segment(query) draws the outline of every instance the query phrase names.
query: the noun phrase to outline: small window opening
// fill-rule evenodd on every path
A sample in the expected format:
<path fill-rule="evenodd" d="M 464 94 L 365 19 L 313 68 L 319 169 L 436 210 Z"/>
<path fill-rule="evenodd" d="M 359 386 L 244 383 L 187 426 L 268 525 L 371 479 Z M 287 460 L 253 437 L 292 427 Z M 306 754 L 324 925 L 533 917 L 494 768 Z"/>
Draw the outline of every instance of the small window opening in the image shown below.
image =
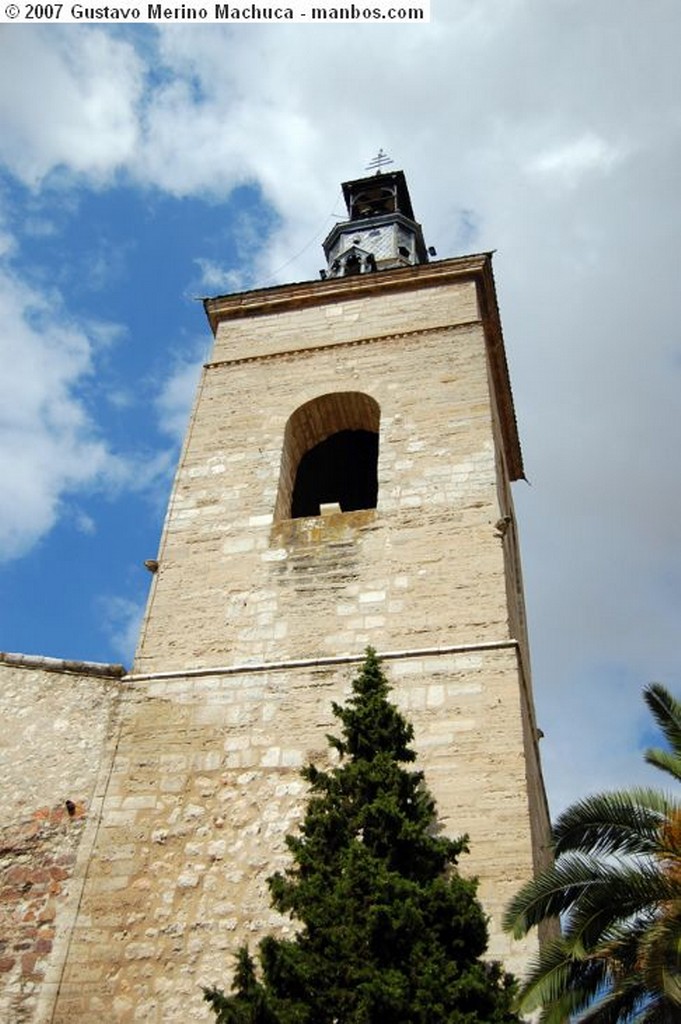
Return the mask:
<path fill-rule="evenodd" d="M 292 496 L 291 518 L 320 515 L 320 504 L 337 502 L 343 512 L 376 508 L 378 488 L 377 473 L 378 433 L 363 430 L 342 430 L 322 441 L 304 455 L 299 464 Z"/>
<path fill-rule="evenodd" d="M 351 253 L 345 261 L 344 274 L 348 276 L 360 274 L 361 270 L 361 262 L 359 257 L 355 253 Z"/>

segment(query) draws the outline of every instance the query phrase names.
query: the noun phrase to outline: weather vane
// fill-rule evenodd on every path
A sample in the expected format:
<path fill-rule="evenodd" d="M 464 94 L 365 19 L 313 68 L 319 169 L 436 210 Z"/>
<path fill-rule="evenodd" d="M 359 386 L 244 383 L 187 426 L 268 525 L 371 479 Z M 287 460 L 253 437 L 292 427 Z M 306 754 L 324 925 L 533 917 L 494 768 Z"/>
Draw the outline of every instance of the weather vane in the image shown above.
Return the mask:
<path fill-rule="evenodd" d="M 394 161 L 388 156 L 384 152 L 382 148 L 379 148 L 378 154 L 370 161 L 366 168 L 368 170 L 375 170 L 377 175 L 381 173 L 381 169 L 385 166 L 393 163 Z"/>

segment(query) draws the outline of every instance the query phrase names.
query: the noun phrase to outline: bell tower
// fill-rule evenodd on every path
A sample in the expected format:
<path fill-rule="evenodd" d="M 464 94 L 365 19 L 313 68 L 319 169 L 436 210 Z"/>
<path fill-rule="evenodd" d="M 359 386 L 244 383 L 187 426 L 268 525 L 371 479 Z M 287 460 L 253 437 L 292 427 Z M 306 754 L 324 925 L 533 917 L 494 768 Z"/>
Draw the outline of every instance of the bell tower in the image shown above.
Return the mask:
<path fill-rule="evenodd" d="M 52 1021 L 72 1024 L 106 1014 L 111 1021 L 171 1023 L 205 1019 L 200 986 L 227 982 L 232 952 L 275 928 L 290 928 L 270 910 L 265 879 L 286 862 L 285 834 L 295 828 L 306 799 L 299 767 L 326 759 L 332 700 L 342 700 L 368 643 L 378 649 L 397 701 L 414 724 L 416 748 L 446 831 L 470 834 L 471 852 L 460 867 L 480 879 L 479 895 L 490 917 L 490 953 L 518 972 L 534 950 L 533 939 L 514 944 L 499 928 L 505 902 L 544 859 L 548 820 L 539 761 L 511 483 L 524 475 L 489 254 L 431 261 L 402 172 L 380 173 L 343 184 L 348 217 L 323 242 L 328 265 L 321 279 L 211 298 L 204 305 L 216 343 L 201 380 L 171 497 L 134 667 L 128 677 L 113 761 L 99 792 L 101 810 Z"/>

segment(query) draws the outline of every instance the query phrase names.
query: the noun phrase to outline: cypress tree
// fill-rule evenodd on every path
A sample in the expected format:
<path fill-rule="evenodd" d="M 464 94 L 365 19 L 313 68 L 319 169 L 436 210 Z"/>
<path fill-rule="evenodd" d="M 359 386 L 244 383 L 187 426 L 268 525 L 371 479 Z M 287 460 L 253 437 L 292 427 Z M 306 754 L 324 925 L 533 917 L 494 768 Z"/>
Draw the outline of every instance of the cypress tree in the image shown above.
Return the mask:
<path fill-rule="evenodd" d="M 325 772 L 310 764 L 301 772 L 311 788 L 306 813 L 298 834 L 286 837 L 293 865 L 268 879 L 273 907 L 300 923 L 300 930 L 291 939 L 264 938 L 259 947 L 259 971 L 247 948 L 239 950 L 232 996 L 211 988 L 204 993 L 221 1024 L 518 1024 L 512 1008 L 515 983 L 498 964 L 481 960 L 487 945 L 486 918 L 476 896 L 476 881 L 460 877 L 456 866 L 460 855 L 467 851 L 467 837 L 452 840 L 438 833 L 435 802 L 425 786 L 422 772 L 404 767 L 415 760 L 412 727 L 388 698 L 390 688 L 373 649 L 368 649 L 362 669 L 352 683 L 352 694 L 344 706 L 333 703 L 333 713 L 341 725 L 341 737 L 327 737 L 339 756 L 337 766 Z"/>

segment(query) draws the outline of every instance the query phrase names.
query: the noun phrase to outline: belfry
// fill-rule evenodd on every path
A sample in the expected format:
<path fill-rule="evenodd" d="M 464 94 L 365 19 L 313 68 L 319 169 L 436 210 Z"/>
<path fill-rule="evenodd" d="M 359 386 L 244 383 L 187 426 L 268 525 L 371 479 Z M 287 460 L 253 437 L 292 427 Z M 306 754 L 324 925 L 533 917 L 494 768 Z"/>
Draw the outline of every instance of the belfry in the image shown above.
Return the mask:
<path fill-rule="evenodd" d="M 404 175 L 401 171 L 393 173 L 379 173 L 375 176 L 346 183 L 342 185 L 349 219 L 335 227 L 324 242 L 324 250 L 329 266 L 322 276 L 346 276 L 350 274 L 407 266 L 428 261 L 421 225 L 415 222 L 410 198 Z"/>
<path fill-rule="evenodd" d="M 325 239 L 322 279 L 206 299 L 204 307 L 216 341 L 199 386 L 156 557 L 148 604 L 133 668 L 124 679 L 112 741 L 94 793 L 81 796 L 92 807 L 86 860 L 81 857 L 80 892 L 60 964 L 53 969 L 53 1024 L 106 1020 L 163 1024 L 208 1019 L 200 986 L 227 982 L 232 954 L 245 939 L 253 946 L 268 930 L 291 927 L 270 911 L 265 879 L 286 862 L 285 834 L 294 829 L 306 797 L 299 767 L 326 759 L 332 700 L 342 700 L 368 644 L 380 654 L 396 700 L 414 725 L 416 749 L 447 833 L 469 833 L 471 852 L 460 868 L 480 878 L 479 896 L 490 918 L 490 955 L 521 971 L 535 940 L 514 944 L 499 928 L 504 904 L 545 858 L 548 817 L 540 769 L 511 483 L 524 475 L 489 254 L 434 260 L 416 220 L 404 174 L 379 168 L 378 173 L 342 185 L 348 215 Z"/>

